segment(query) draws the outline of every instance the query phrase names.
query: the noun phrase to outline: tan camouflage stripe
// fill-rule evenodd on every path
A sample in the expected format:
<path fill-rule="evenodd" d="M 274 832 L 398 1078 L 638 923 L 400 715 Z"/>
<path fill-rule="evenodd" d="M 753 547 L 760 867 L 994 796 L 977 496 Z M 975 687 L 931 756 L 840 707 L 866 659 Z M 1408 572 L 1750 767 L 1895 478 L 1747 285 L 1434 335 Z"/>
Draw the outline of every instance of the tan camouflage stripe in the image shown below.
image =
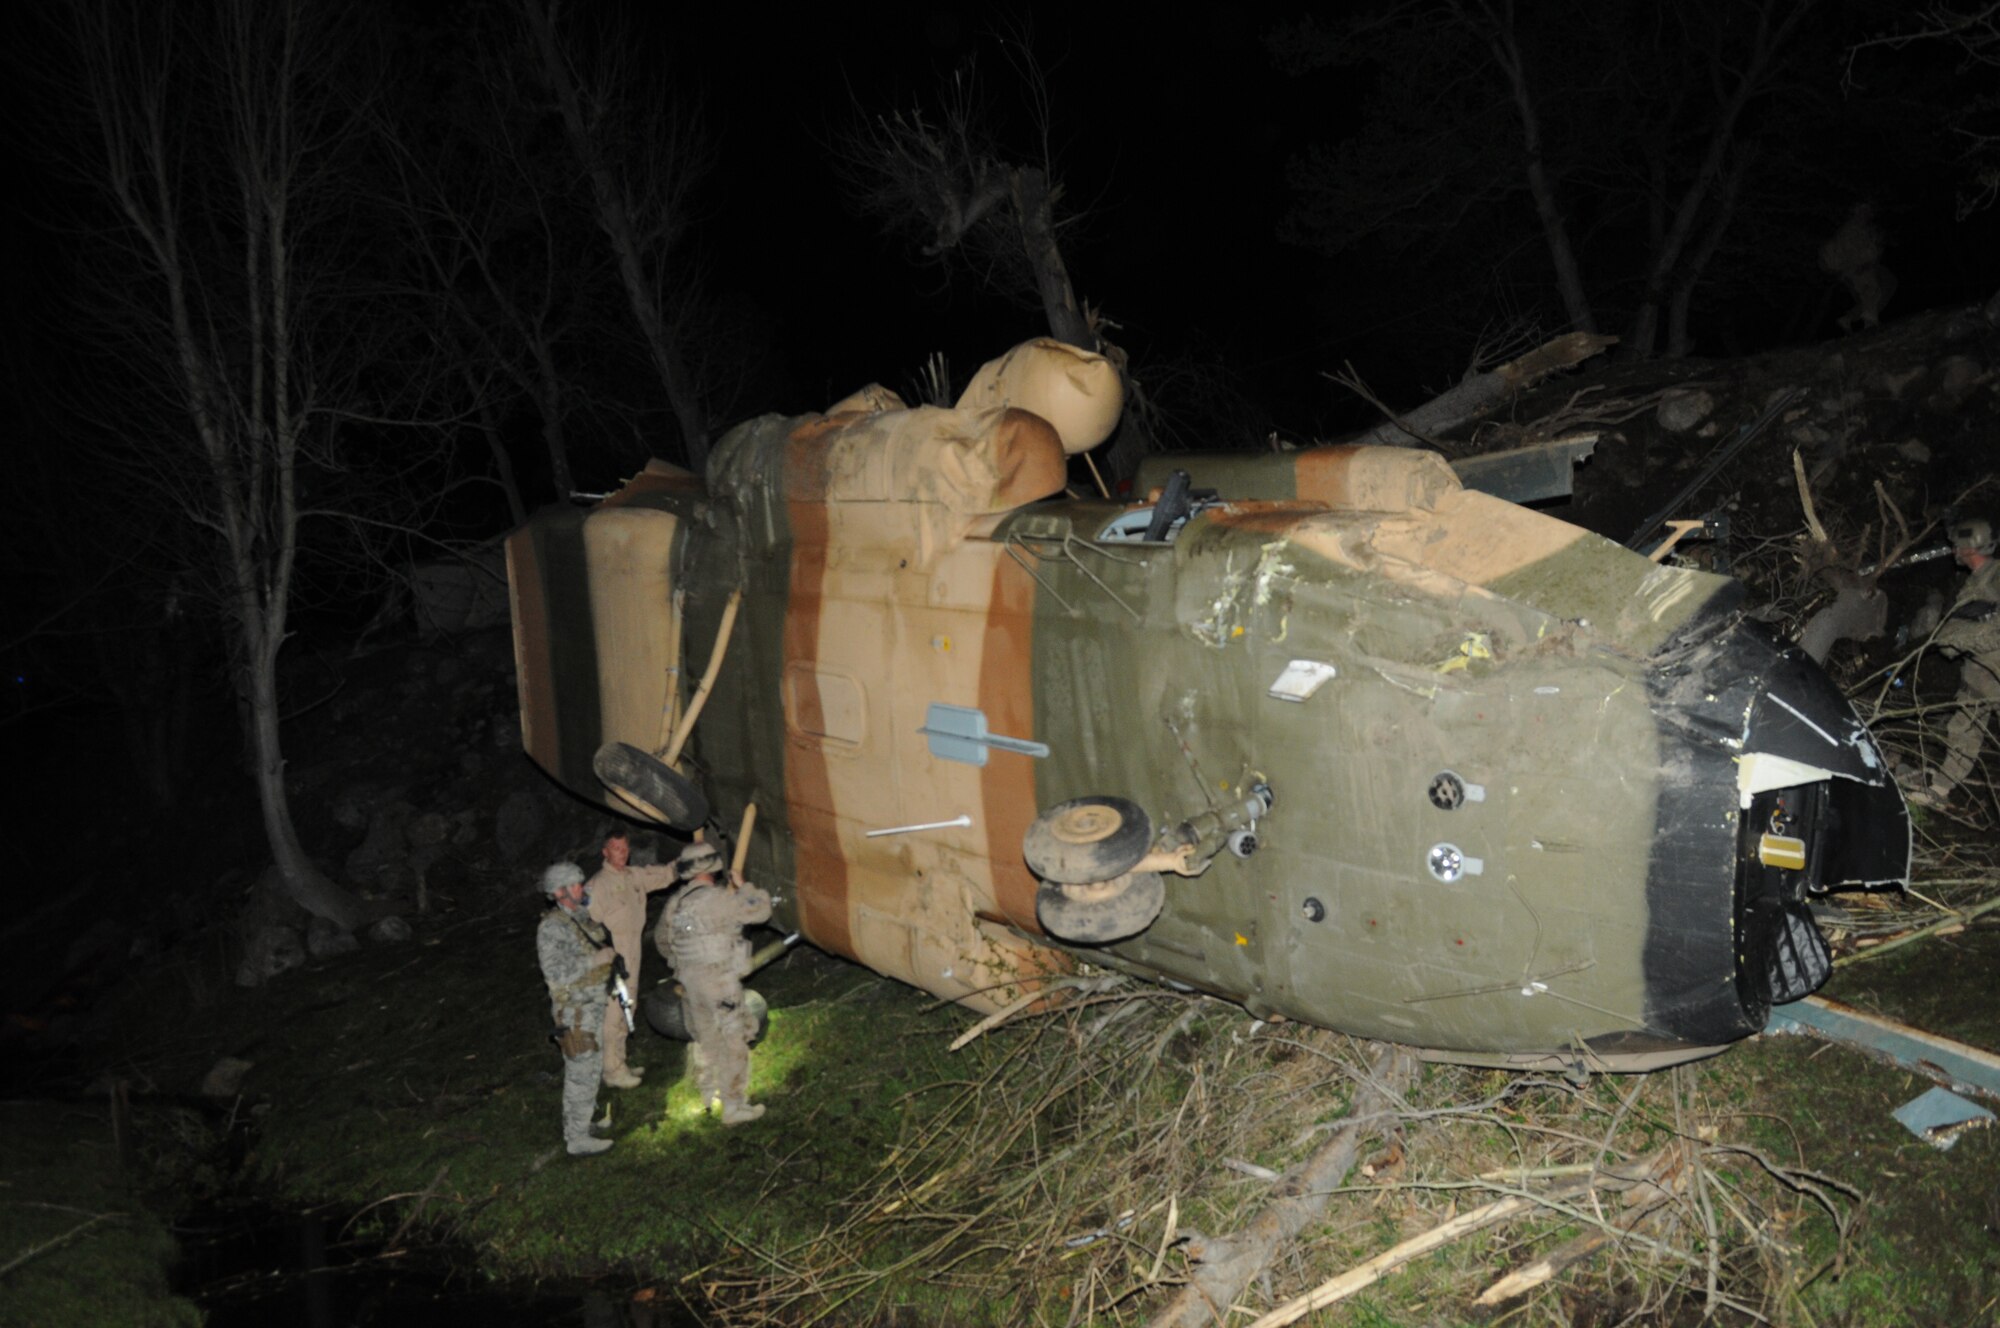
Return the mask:
<path fill-rule="evenodd" d="M 1018 938 L 980 917 L 1034 928 L 1034 882 L 1020 858 L 1020 839 L 1036 810 L 1033 759 L 997 751 L 985 768 L 932 756 L 922 730 L 932 702 L 987 709 L 991 731 L 1027 737 L 1032 729 L 1032 699 L 1018 683 L 1029 676 L 1034 582 L 997 543 L 973 535 L 936 547 L 928 564 L 910 538 L 910 515 L 898 501 L 824 500 L 827 479 L 850 435 L 817 419 L 795 427 L 787 445 L 785 483 L 792 552 L 782 688 L 786 715 L 786 802 L 795 841 L 801 920 L 808 939 L 945 997 L 988 1009 L 1012 997 L 1012 976 L 1045 967 Z M 964 815 L 971 825 L 873 837 L 867 831 L 951 821 Z"/>
<path fill-rule="evenodd" d="M 848 873 L 835 822 L 835 805 L 825 751 L 819 744 L 800 740 L 794 733 L 786 743 L 784 784 L 786 808 L 794 842 L 800 927 L 805 938 L 820 949 L 853 958 L 847 896 Z M 789 593 L 783 632 L 785 702 L 797 708 L 787 720 L 823 728 L 823 706 L 812 665 L 817 662 L 826 564 L 828 512 L 811 490 L 812 478 L 823 474 L 818 459 L 820 444 L 809 432 L 796 431 L 786 446 L 786 510 L 792 536 Z"/>
<path fill-rule="evenodd" d="M 979 676 L 979 708 L 986 714 L 989 732 L 1034 740 L 1033 668 L 1035 583 L 1028 571 L 996 549 Z M 1034 758 L 995 751 L 981 773 L 982 797 L 994 905 L 1002 918 L 1036 935 L 1044 934 L 1034 911 L 1037 883 L 1022 857 L 1023 836 L 1038 813 Z"/>

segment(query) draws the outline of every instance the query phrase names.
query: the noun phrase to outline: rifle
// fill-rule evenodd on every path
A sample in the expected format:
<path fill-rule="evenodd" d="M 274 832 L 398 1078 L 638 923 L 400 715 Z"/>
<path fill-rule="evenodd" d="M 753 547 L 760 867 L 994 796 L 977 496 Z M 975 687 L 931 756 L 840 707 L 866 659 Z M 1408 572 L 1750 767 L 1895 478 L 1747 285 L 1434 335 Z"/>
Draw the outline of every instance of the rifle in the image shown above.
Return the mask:
<path fill-rule="evenodd" d="M 611 976 L 607 982 L 607 993 L 615 999 L 621 1011 L 629 1033 L 635 1031 L 634 1003 L 628 985 L 629 972 L 623 957 L 614 955 Z"/>

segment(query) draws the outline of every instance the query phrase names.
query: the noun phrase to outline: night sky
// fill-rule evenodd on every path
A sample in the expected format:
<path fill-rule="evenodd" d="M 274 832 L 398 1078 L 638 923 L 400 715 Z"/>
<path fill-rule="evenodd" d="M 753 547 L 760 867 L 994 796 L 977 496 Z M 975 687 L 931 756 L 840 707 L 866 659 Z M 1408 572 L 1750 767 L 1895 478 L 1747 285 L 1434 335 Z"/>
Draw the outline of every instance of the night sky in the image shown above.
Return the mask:
<path fill-rule="evenodd" d="M 807 397 L 785 408 L 822 404 L 869 379 L 889 377 L 893 387 L 932 351 L 943 350 L 961 375 L 1014 342 L 1046 330 L 1037 310 L 983 288 L 974 274 L 912 265 L 908 247 L 884 238 L 871 220 L 856 216 L 827 165 L 824 144 L 860 101 L 872 111 L 935 104 L 938 88 L 968 67 L 1015 142 L 1031 142 L 1016 74 L 990 9 L 967 7 L 930 8 L 860 24 L 821 11 L 787 19 L 781 32 L 753 14 L 696 41 L 661 35 L 673 61 L 694 60 L 720 160 L 706 202 L 719 277 L 778 315 L 786 361 Z M 1050 85 L 1053 153 L 1071 205 L 1083 211 L 1063 237 L 1077 292 L 1120 324 L 1127 346 L 1193 344 L 1268 385 L 1305 365 L 1292 332 L 1308 320 L 1295 282 L 1314 260 L 1275 242 L 1285 157 L 1316 119 L 1311 89 L 1274 71 L 1263 52 L 1264 20 L 1241 8 L 1197 7 L 1173 22 L 1090 16 L 1040 20 L 1027 34 Z"/>
<path fill-rule="evenodd" d="M 1024 32 L 1050 84 L 1053 156 L 1073 210 L 1064 250 L 1078 295 L 1106 312 L 1141 376 L 1151 355 L 1223 364 L 1280 428 L 1299 436 L 1340 431 L 1366 414 L 1319 375 L 1351 359 L 1370 381 L 1405 398 L 1455 382 L 1484 326 L 1465 317 L 1466 276 L 1504 269 L 1518 305 L 1546 297 L 1551 278 L 1525 193 L 1497 210 L 1506 227 L 1455 236 L 1446 252 L 1376 243 L 1329 255 L 1279 238 L 1281 219 L 1298 201 L 1286 166 L 1313 145 L 1354 135 L 1385 102 L 1381 71 L 1365 67 L 1284 73 L 1273 50 L 1276 35 L 1306 9 L 1195 6 L 1171 20 L 1094 14 L 1036 18 Z M 784 379 L 806 395 L 780 408 L 805 409 L 873 377 L 901 381 L 929 351 L 944 350 L 960 375 L 1010 343 L 1043 330 L 1037 309 L 983 287 L 971 273 L 913 265 L 909 249 L 854 212 L 826 165 L 824 142 L 857 108 L 935 107 L 939 86 L 972 67 L 1010 145 L 1032 142 L 1006 45 L 1024 34 L 986 7 L 931 8 L 859 24 L 820 13 L 773 25 L 760 15 L 723 16 L 699 39 L 662 29 L 659 45 L 675 68 L 692 61 L 719 159 L 703 200 L 719 282 L 752 298 L 778 322 Z M 1783 181 L 1782 211 L 1732 242 L 1767 250 L 1734 256 L 1734 287 L 1698 317 L 1696 353 L 1720 357 L 1831 337 L 1845 297 L 1814 256 L 1856 202 L 1876 206 L 1900 289 L 1888 315 L 1983 299 L 2000 285 L 2000 236 L 1992 209 L 1960 221 L 1953 213 L 1962 136 L 1944 130 L 1925 96 L 1946 104 L 1993 90 L 1994 73 L 1941 42 L 1864 54 L 1843 86 L 1845 45 L 1827 34 L 1888 32 L 1903 6 L 1823 5 L 1806 19 L 1828 29 L 1792 74 L 1821 104 L 1804 112 L 1809 128 L 1747 126 L 1774 135 L 1752 170 Z M 1555 78 L 1616 79 L 1637 105 L 1652 75 L 1643 63 L 1621 71 L 1558 71 Z M 1573 181 L 1564 201 L 1585 245 L 1599 224 L 1586 189 Z M 1617 275 L 1608 260 L 1585 274 L 1599 282 Z M 1413 154 L 1406 169 L 1419 178 L 1430 168 Z"/>
<path fill-rule="evenodd" d="M 1323 377 L 1349 361 L 1388 402 L 1407 405 L 1456 381 L 1480 341 L 1513 316 L 1542 339 L 1564 330 L 1547 251 L 1525 190 L 1514 112 L 1490 70 L 1419 58 L 1303 68 L 1282 33 L 1305 12 L 1289 6 L 1035 13 L 953 5 L 871 10 L 865 19 L 746 5 L 704 9 L 572 5 L 573 36 L 583 49 L 611 40 L 703 118 L 711 166 L 692 195 L 688 240 L 710 302 L 747 332 L 744 388 L 713 422 L 716 432 L 755 412 L 815 410 L 871 380 L 907 392 L 926 355 L 943 352 L 960 386 L 982 361 L 1048 329 L 1038 305 L 956 264 L 927 264 L 858 209 L 828 162 L 829 144 L 857 117 L 937 104 L 941 87 L 972 70 L 1000 154 L 1032 162 L 1040 151 L 1020 65 L 1025 50 L 1047 81 L 1049 158 L 1063 189 L 1059 234 L 1076 295 L 1108 317 L 1138 379 L 1188 444 L 1256 447 L 1273 429 L 1295 439 L 1331 438 L 1370 421 L 1372 411 Z M 1999 68 L 1942 39 L 1850 56 L 1854 44 L 1908 19 L 1908 6 L 1859 0 L 1810 7 L 1779 95 L 1751 102 L 1739 129 L 1757 149 L 1743 180 L 1743 211 L 1695 289 L 1694 353 L 1720 357 L 1831 340 L 1847 295 L 1816 263 L 1820 246 L 1858 202 L 1875 205 L 1899 289 L 1885 317 L 1987 300 L 2000 285 L 1999 208 L 1958 217 L 1954 204 L 1992 121 L 1952 119 L 1994 95 Z M 1677 169 L 1697 159 L 1713 96 L 1698 55 L 1738 39 L 1756 4 L 1520 5 L 1552 168 L 1605 331 L 1622 332 L 1638 290 L 1645 227 L 1633 204 L 1654 140 Z M 82 189 L 43 150 L 60 88 L 41 83 L 57 27 L 22 34 L 8 124 L 27 182 L 7 203 L 16 262 L 6 268 L 10 430 L 43 519 L 102 480 L 102 456 L 80 445 L 123 366 L 77 315 L 82 278 L 116 269 Z M 1441 185 L 1423 212 L 1387 219 L 1336 251 L 1293 241 L 1285 218 L 1302 204 L 1293 169 L 1316 145 L 1333 151 L 1430 110 L 1446 116 L 1445 134 L 1400 146 L 1382 173 L 1391 184 Z M 580 451 L 610 439 L 577 470 L 587 488 L 631 472 L 639 446 L 675 456 L 670 415 L 627 344 L 622 378 L 600 377 L 591 390 L 627 397 L 613 431 L 597 416 L 578 423 Z M 92 542 L 51 577 L 46 519 L 14 530 L 12 620 L 30 622 L 70 585 L 124 585 L 123 574 L 75 561 L 131 552 L 119 539 Z M 369 10 L 396 50 L 408 31 L 449 54 L 470 22 L 504 32 L 513 11 L 494 4 Z M 530 507 L 552 498 L 530 412 L 516 403 L 504 424 Z M 312 582 L 314 620 L 344 632 L 373 609 L 340 580 Z M 508 518 L 493 501 L 443 512 L 456 538 L 489 538 Z M 599 290 L 603 335 L 637 343 L 611 284 Z M 1483 171 L 1503 187 L 1475 207 L 1447 170 Z M 422 119 L 428 79 L 415 55 L 398 103 Z M 109 445 L 138 456 L 150 443 L 113 431 Z M 395 257 L 396 236 L 383 228 L 368 254 Z M 460 464 L 477 467 L 483 444 L 458 440 Z M 1440 52 L 1462 35 L 1448 25 L 1434 32 Z M 359 437 L 393 456 L 403 443 Z M 147 427 L 184 430 L 164 413 Z"/>

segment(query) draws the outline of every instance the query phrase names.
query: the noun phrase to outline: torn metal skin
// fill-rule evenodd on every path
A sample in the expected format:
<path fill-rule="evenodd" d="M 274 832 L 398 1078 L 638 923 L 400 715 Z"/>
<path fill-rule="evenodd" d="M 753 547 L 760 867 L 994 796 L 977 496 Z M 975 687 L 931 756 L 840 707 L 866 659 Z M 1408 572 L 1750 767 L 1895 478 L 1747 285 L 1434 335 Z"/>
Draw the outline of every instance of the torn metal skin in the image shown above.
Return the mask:
<path fill-rule="evenodd" d="M 1195 497 L 1154 541 L 1147 507 L 1061 498 L 1064 453 L 1093 445 L 1115 415 L 1116 374 L 1079 352 L 1016 348 L 959 408 L 910 410 L 878 389 L 823 415 L 756 418 L 722 439 L 702 480 L 655 465 L 596 508 L 546 510 L 509 539 L 525 747 L 543 769 L 581 795 L 624 809 L 592 775 L 592 754 L 612 740 L 660 754 L 736 588 L 744 594 L 722 671 L 678 773 L 700 785 L 720 826 L 758 804 L 748 874 L 780 895 L 778 926 L 939 996 L 992 1012 L 1081 959 L 1223 997 L 1241 1005 L 1476 1063 L 1644 1070 L 1701 1055 L 1762 1028 L 1771 1005 L 1815 981 L 1824 952 L 1803 901 L 1828 887 L 1908 878 L 1909 818 L 1871 738 L 1818 668 L 1740 614 L 1741 587 L 1724 577 L 1654 564 L 1608 540 L 1462 484 L 1442 458 L 1414 449 L 1330 448 L 1196 464 Z M 1146 880 L 1172 854 L 1161 911 L 1136 933 L 1103 945 L 1066 942 L 1043 926 L 1022 839 L 1044 810 L 1099 797 L 1142 812 L 1144 841 L 1112 867 Z M 1115 840 L 1133 833 L 1110 815 L 1089 821 Z"/>

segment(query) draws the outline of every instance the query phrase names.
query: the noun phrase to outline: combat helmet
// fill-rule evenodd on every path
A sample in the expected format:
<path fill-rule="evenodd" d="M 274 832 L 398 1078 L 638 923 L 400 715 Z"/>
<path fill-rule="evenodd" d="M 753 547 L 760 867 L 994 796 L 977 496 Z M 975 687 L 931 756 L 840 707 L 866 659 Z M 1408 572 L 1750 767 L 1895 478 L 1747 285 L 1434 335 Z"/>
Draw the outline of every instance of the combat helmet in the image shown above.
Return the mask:
<path fill-rule="evenodd" d="M 546 869 L 540 878 L 540 887 L 544 894 L 553 895 L 565 888 L 582 883 L 585 877 L 581 869 L 573 863 L 565 861 L 553 864 Z"/>
<path fill-rule="evenodd" d="M 1954 551 L 1960 552 L 1969 551 L 1988 556 L 1994 555 L 1996 545 L 1995 533 L 1992 524 L 1983 518 L 1965 518 L 1953 522 L 1949 528 L 1949 537 Z"/>

